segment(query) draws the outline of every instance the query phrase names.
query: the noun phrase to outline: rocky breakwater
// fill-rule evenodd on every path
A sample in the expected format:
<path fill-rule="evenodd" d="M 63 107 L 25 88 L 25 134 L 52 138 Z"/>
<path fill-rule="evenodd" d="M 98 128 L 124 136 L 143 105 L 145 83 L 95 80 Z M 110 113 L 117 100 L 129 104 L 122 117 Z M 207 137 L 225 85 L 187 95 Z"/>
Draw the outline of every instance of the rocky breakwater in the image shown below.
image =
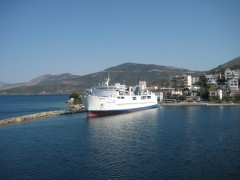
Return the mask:
<path fill-rule="evenodd" d="M 41 118 L 47 116 L 59 115 L 64 111 L 47 111 L 49 112 L 45 112 L 37 113 L 29 115 L 25 115 L 17 117 L 10 118 L 2 120 L 0 120 L 0 126 L 1 126 L 9 124 L 16 123 L 28 120 Z"/>

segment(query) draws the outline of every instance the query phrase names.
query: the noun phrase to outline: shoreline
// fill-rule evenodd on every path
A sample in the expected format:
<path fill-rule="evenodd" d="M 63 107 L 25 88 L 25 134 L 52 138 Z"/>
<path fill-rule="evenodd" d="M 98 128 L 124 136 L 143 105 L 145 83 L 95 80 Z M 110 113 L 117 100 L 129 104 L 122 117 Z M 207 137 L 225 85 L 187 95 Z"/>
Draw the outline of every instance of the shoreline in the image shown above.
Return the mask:
<path fill-rule="evenodd" d="M 240 104 L 238 103 L 200 103 L 194 102 L 196 103 L 192 102 L 184 102 L 180 103 L 159 103 L 158 106 L 240 106 Z"/>
<path fill-rule="evenodd" d="M 24 115 L 16 117 L 9 118 L 1 120 L 0 121 L 0 126 L 5 126 L 5 125 L 17 123 L 26 121 L 34 119 L 40 119 L 40 118 L 48 116 L 63 115 L 87 112 L 84 110 L 69 111 L 67 110 L 57 110 L 55 111 L 51 111 L 36 113 L 28 115 Z M 185 102 L 183 103 L 160 103 L 159 102 L 158 107 L 175 106 L 179 106 L 177 107 L 184 106 L 240 106 L 240 103 L 199 103 Z"/>

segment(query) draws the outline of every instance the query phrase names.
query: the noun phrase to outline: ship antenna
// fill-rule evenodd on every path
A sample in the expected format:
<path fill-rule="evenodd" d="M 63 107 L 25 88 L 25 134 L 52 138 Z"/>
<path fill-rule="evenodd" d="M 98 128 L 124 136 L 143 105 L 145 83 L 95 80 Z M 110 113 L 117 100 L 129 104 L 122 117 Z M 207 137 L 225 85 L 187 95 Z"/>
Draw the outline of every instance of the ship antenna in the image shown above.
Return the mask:
<path fill-rule="evenodd" d="M 109 86 L 110 78 L 109 77 L 109 73 L 108 76 L 105 82 L 105 85 L 108 86 Z"/>
<path fill-rule="evenodd" d="M 140 80 L 138 75 L 138 95 L 142 94 L 141 93 Z"/>

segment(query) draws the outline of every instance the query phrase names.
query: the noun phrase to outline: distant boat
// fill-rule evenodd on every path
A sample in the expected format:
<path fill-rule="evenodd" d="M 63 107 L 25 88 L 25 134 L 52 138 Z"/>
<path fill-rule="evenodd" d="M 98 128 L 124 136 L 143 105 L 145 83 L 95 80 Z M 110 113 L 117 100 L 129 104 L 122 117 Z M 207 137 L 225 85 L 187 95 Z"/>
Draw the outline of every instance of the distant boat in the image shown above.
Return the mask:
<path fill-rule="evenodd" d="M 124 85 L 117 83 L 113 86 L 109 86 L 109 80 L 110 82 L 109 76 L 102 85 L 93 87 L 85 92 L 85 94 L 83 97 L 83 102 L 88 113 L 88 117 L 93 117 L 110 115 L 122 113 L 126 113 L 155 108 L 157 107 L 157 97 L 154 93 L 147 91 L 141 89 L 139 85 L 135 87 L 128 87 L 128 88 Z"/>

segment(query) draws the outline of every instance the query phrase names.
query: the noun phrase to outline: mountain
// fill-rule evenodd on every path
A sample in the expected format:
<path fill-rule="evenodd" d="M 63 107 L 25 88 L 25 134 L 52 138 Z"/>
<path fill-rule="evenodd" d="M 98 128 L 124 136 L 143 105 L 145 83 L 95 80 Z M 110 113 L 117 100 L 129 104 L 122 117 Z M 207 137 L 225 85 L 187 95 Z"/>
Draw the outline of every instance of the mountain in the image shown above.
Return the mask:
<path fill-rule="evenodd" d="M 240 66 L 240 56 L 236 58 L 235 58 L 224 64 L 218 66 L 217 68 L 232 68 L 236 67 L 239 68 Z"/>
<path fill-rule="evenodd" d="M 123 63 L 123 64 L 109 68 L 99 72 L 82 76 L 73 75 L 68 73 L 57 75 L 51 75 L 49 74 L 38 77 L 26 83 L 20 84 L 13 86 L 5 86 L 0 93 L 6 93 L 17 94 L 15 93 L 24 94 L 52 93 L 69 93 L 77 90 L 83 91 L 87 88 L 89 88 L 94 85 L 98 85 L 99 83 L 103 82 L 105 78 L 109 75 L 112 83 L 123 83 L 127 85 L 135 85 L 139 82 L 137 80 L 146 81 L 149 83 L 168 83 L 169 76 L 173 76 L 179 74 L 185 73 L 186 74 L 193 74 L 191 75 L 202 73 L 190 70 L 172 67 L 149 64 Z"/>
<path fill-rule="evenodd" d="M 149 85 L 152 85 L 169 83 L 169 77 L 181 74 L 188 74 L 193 76 L 197 76 L 205 72 L 197 71 L 192 71 L 187 69 L 165 66 L 150 64 L 125 63 L 120 65 L 113 67 L 108 68 L 102 71 L 82 76 L 74 75 L 67 73 L 62 74 L 58 75 L 51 75 L 49 74 L 38 77 L 28 82 L 13 85 L 9 84 L 0 83 L 0 94 L 27 94 L 50 93 L 70 93 L 73 91 L 83 91 L 88 88 L 94 85 L 98 85 L 99 83 L 103 82 L 105 78 L 109 75 L 111 80 L 109 84 L 119 83 L 123 83 L 127 85 L 136 85 L 140 79 L 140 81 L 147 81 Z M 204 73 L 209 73 L 214 72 L 228 68 L 235 68 L 240 67 L 240 57 L 238 57 L 209 71 Z"/>
<path fill-rule="evenodd" d="M 91 76 L 91 81 L 93 81 L 97 80 L 97 82 L 101 81 L 105 76 L 106 78 L 109 73 L 111 81 L 111 82 L 115 83 L 116 82 L 123 83 L 127 85 L 135 85 L 139 82 L 137 81 L 140 80 L 150 82 L 155 81 L 159 83 L 162 82 L 168 82 L 169 78 L 169 76 L 173 76 L 179 74 L 185 73 L 186 74 L 197 74 L 201 72 L 198 72 L 185 69 L 177 68 L 173 67 L 156 65 L 150 64 L 144 64 L 128 63 L 124 63 L 124 64 L 109 68 L 103 71 L 96 74 L 92 74 Z M 82 78 L 90 78 L 89 76 L 85 77 Z"/>
<path fill-rule="evenodd" d="M 67 73 L 63 74 L 57 75 L 52 75 L 48 74 L 46 75 L 40 76 L 29 81 L 29 82 L 18 84 L 20 85 L 15 85 L 13 88 L 9 86 L 9 88 L 6 87 L 1 89 L 0 94 L 37 94 L 42 93 L 40 94 L 49 93 L 59 93 L 57 94 L 65 93 L 69 93 L 73 91 L 76 91 L 80 89 L 83 89 L 82 84 L 85 84 L 80 81 L 80 76 L 74 75 Z"/>
<path fill-rule="evenodd" d="M 0 82 L 0 87 L 7 86 L 8 84 Z"/>
<path fill-rule="evenodd" d="M 74 84 L 74 82 L 78 84 L 79 84 L 79 80 L 80 76 L 69 74 L 71 73 L 63 73 L 65 74 L 55 75 L 51 75 L 49 74 L 38 77 L 34 79 L 33 79 L 25 84 L 26 86 L 41 85 L 59 84 Z"/>
<path fill-rule="evenodd" d="M 24 85 L 24 83 L 23 83 L 9 84 L 0 82 L 0 90 L 3 90 L 17 87 Z"/>
<path fill-rule="evenodd" d="M 211 73 L 218 71 L 219 72 L 225 72 L 223 71 L 227 68 L 234 69 L 240 69 L 240 56 L 238 57 L 233 59 L 229 61 L 228 62 L 218 66 L 215 68 L 209 71 Z"/>

